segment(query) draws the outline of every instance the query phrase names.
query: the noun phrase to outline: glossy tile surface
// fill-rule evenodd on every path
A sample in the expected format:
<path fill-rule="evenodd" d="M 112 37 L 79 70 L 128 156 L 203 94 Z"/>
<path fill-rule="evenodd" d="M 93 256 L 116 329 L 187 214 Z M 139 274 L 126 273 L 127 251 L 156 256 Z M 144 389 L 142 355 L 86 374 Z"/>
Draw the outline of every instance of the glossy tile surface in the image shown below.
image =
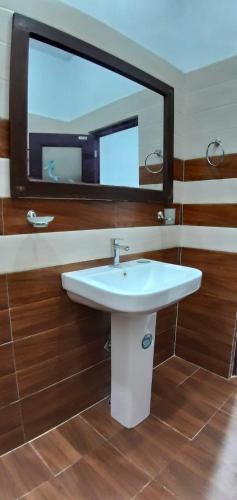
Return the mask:
<path fill-rule="evenodd" d="M 104 442 L 103 438 L 91 427 L 78 416 L 63 424 L 32 442 L 33 447 L 41 456 L 48 465 L 52 472 L 56 474 L 76 462 L 84 455 Z"/>
<path fill-rule="evenodd" d="M 61 272 L 110 264 L 111 258 L 72 263 L 27 271 L 0 275 L 0 454 L 11 450 L 24 441 L 22 430 L 24 425 L 25 442 L 43 433 L 107 396 L 110 390 L 110 354 L 104 348 L 105 342 L 110 331 L 110 315 L 70 301 L 61 285 Z M 161 311 L 157 324 L 154 364 L 156 366 L 173 355 L 176 323 L 176 305 Z M 135 253 L 123 256 L 122 260 L 145 258 L 174 263 L 178 262 L 179 252 L 177 248 Z M 16 401 L 17 405 L 9 409 L 9 414 L 15 416 L 5 423 L 1 415 L 7 415 L 6 405 L 15 405 Z M 64 215 L 68 219 L 74 201 L 71 201 Z M 44 214 L 44 204 L 40 204 L 43 200 L 37 200 L 39 212 Z M 120 208 L 129 216 L 127 203 L 122 203 Z M 7 209 L 7 201 L 0 200 L 0 222 L 2 204 Z M 142 213 L 133 206 L 134 217 Z M 52 209 L 57 200 L 52 201 Z M 13 408 L 21 409 L 17 413 Z M 109 203 L 105 207 L 114 205 Z M 13 205 L 9 202 L 8 208 Z M 22 211 L 19 223 L 24 212 Z"/>
<path fill-rule="evenodd" d="M 5 455 L 0 458 L 0 498 L 4 500 L 16 500 L 23 497 L 28 500 L 216 500 L 235 500 L 237 488 L 237 379 L 226 380 L 179 358 L 173 357 L 158 367 L 154 372 L 152 410 L 152 415 L 134 429 L 125 429 L 110 416 L 110 406 L 107 398 L 29 443 Z M 12 425 L 16 425 L 16 432 L 21 432 L 18 427 L 12 416 Z"/>

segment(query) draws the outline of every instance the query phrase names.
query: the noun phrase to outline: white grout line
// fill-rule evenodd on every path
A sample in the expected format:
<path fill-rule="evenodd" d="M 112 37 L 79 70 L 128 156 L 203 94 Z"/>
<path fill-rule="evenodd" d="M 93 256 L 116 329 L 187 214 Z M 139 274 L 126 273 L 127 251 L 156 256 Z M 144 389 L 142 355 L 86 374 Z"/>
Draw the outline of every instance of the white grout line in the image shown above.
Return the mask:
<path fill-rule="evenodd" d="M 108 442 L 110 438 L 107 438 L 97 429 L 81 415 L 80 416 L 80 417 L 83 421 L 85 423 L 94 431 L 106 442 Z"/>
<path fill-rule="evenodd" d="M 8 311 L 10 327 L 10 332 L 12 347 L 12 354 L 13 362 L 14 372 L 16 383 L 17 392 L 19 409 L 20 417 L 20 426 L 22 431 L 24 442 L 25 444 L 26 440 L 26 436 L 25 432 L 23 416 L 21 403 L 20 402 L 20 393 L 18 377 L 17 370 L 16 362 L 15 349 L 13 334 L 12 323 L 10 308 L 10 298 L 9 289 L 8 276 L 7 273 L 5 277 L 6 281 L 7 298 L 8 306 Z"/>
<path fill-rule="evenodd" d="M 212 415 L 199 430 L 191 439 L 191 442 L 195 440 L 195 439 L 203 430 L 215 416 L 220 410 L 221 406 L 220 408 L 216 408 L 213 414 Z"/>
<path fill-rule="evenodd" d="M 54 474 L 54 477 L 57 478 L 63 473 L 65 472 L 79 462 L 80 462 L 80 461 L 83 457 L 84 456 L 80 456 L 77 460 L 74 461 L 70 464 L 58 472 L 59 473 Z M 91 451 L 93 451 L 92 449 Z"/>
<path fill-rule="evenodd" d="M 131 497 L 131 500 L 135 500 L 145 489 L 146 488 L 152 483 L 154 479 L 152 479 L 148 481 L 135 495 L 136 496 Z"/>
<path fill-rule="evenodd" d="M 200 369 L 201 368 L 197 367 L 192 374 L 189 375 L 183 380 L 178 384 L 177 384 L 175 388 L 178 388 L 179 387 L 190 378 L 192 378 L 193 375 L 197 373 Z"/>
<path fill-rule="evenodd" d="M 205 371 L 209 373 L 215 377 L 217 377 L 226 382 L 231 382 L 231 378 L 227 378 L 208 369 L 198 365 L 194 363 L 187 360 L 186 359 L 179 356 L 175 355 L 175 357 L 182 360 L 187 362 L 187 363 L 192 365 L 198 367 L 200 370 Z"/>
<path fill-rule="evenodd" d="M 216 410 L 213 414 L 202 427 L 194 436 L 191 440 L 192 441 L 196 440 L 195 439 L 201 432 L 209 423 L 216 415 L 220 410 L 221 412 L 222 407 L 225 405 L 226 401 L 225 401 L 219 406 L 221 407 L 216 408 Z"/>
<path fill-rule="evenodd" d="M 50 473 L 51 476 L 54 477 L 54 473 L 53 472 L 45 460 L 38 451 L 33 445 L 31 442 L 29 444 L 32 449 L 35 453 L 45 466 Z"/>
<path fill-rule="evenodd" d="M 176 308 L 176 317 L 175 328 L 174 345 L 174 357 L 176 352 L 177 335 L 178 324 L 179 312 L 179 303 L 177 303 Z"/>
<path fill-rule="evenodd" d="M 121 451 L 116 445 L 109 440 L 108 439 L 108 444 L 114 449 L 126 460 L 131 463 L 144 474 L 148 476 L 146 477 L 149 477 L 149 482 L 153 480 L 157 476 L 153 476 L 143 468 L 134 461 L 131 457 L 127 455 L 122 452 Z"/>
<path fill-rule="evenodd" d="M 237 346 L 237 311 L 236 313 L 235 320 L 234 333 L 232 343 L 232 349 L 231 360 L 229 370 L 229 377 L 233 376 L 233 371 L 235 359 Z"/>
<path fill-rule="evenodd" d="M 81 415 L 87 411 L 100 403 L 101 403 L 110 397 L 110 395 L 108 395 L 106 396 L 100 400 L 94 403 L 85 409 L 80 412 L 79 415 L 81 416 L 83 416 Z"/>
<path fill-rule="evenodd" d="M 8 451 L 0 456 L 0 459 L 6 456 L 12 452 L 21 448 L 27 445 L 28 444 L 34 443 L 34 441 L 35 441 L 46 435 L 52 431 L 58 428 L 64 424 L 75 418 L 79 416 L 81 417 L 81 413 L 85 412 L 86 411 L 90 408 L 100 403 L 108 398 L 108 396 L 106 396 L 106 397 L 98 401 L 92 405 L 81 412 L 80 412 L 61 422 L 55 426 L 49 429 L 48 430 L 32 439 L 25 442 L 21 445 L 14 448 Z M 16 404 L 14 403 L 16 402 L 12 403 L 10 404 Z M 85 421 L 85 420 L 83 417 L 83 421 Z"/>
<path fill-rule="evenodd" d="M 190 441 L 191 441 L 191 438 L 181 432 L 177 429 L 173 427 L 169 424 L 166 422 L 162 420 L 153 413 L 151 411 L 151 415 L 157 420 L 166 426 L 171 429 L 175 432 L 182 436 Z"/>
<path fill-rule="evenodd" d="M 73 324 L 78 320 L 75 318 L 76 319 L 69 322 L 61 324 L 52 328 L 46 330 L 38 331 L 35 333 L 24 336 L 14 339 L 14 343 L 18 344 L 22 341 L 28 340 L 29 339 L 33 337 L 36 338 L 40 336 L 41 335 L 47 335 L 56 330 L 60 327 L 62 326 L 64 327 L 68 327 Z M 84 320 L 89 319 L 91 315 L 88 314 L 90 313 L 85 313 L 85 317 L 84 315 L 80 317 L 80 320 Z M 13 308 L 14 310 L 17 308 L 22 308 L 22 306 L 17 305 L 19 306 L 9 308 L 10 312 Z M 48 299 L 43 299 L 43 301 L 49 301 L 47 300 L 58 298 L 56 295 L 55 297 L 51 297 Z M 39 302 L 43 302 L 41 301 L 36 301 Z M 59 356 L 54 356 L 57 357 Z"/>
<path fill-rule="evenodd" d="M 172 355 L 168 358 L 164 360 L 164 361 L 157 365 L 153 367 L 153 371 L 155 370 L 169 361 L 176 356 L 174 354 Z"/>
<path fill-rule="evenodd" d="M 89 367 L 84 369 L 56 382 L 35 392 L 25 396 L 21 397 L 20 401 L 23 401 L 35 395 L 43 392 L 48 390 L 55 386 L 63 383 L 83 373 L 88 371 L 93 368 L 102 364 L 103 363 L 107 362 L 110 358 L 105 358 L 107 359 L 102 360 L 99 362 L 94 364 Z"/>
<path fill-rule="evenodd" d="M 90 408 L 100 403 L 106 399 L 107 399 L 108 396 L 106 396 L 106 397 L 98 401 L 89 407 L 82 411 L 72 416 L 64 421 L 49 429 L 45 432 L 37 436 L 29 441 L 28 442 L 32 443 L 37 440 L 43 436 L 47 435 L 49 433 L 53 430 L 57 429 L 62 426 L 62 425 L 79 416 L 81 417 L 82 416 L 81 414 L 86 411 Z M 84 422 L 84 419 L 83 420 Z"/>
<path fill-rule="evenodd" d="M 42 486 L 48 483 L 49 480 L 45 480 L 47 481 L 44 481 L 40 484 L 33 488 L 32 490 L 28 491 L 21 496 L 16 498 L 16 500 L 20 500 L 25 498 L 30 494 L 36 491 L 37 493 L 37 489 L 38 489 Z"/>

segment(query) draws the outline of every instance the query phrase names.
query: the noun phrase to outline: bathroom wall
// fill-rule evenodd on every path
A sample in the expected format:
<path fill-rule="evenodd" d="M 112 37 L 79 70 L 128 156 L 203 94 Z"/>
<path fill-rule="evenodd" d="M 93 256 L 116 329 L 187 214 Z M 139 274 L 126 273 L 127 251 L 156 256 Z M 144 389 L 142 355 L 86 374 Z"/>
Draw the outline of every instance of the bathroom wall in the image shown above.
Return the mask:
<path fill-rule="evenodd" d="M 53 0 L 30 0 L 0 0 L 0 229 L 0 454 L 43 432 L 109 394 L 110 361 L 103 347 L 109 330 L 109 319 L 108 315 L 72 303 L 61 288 L 60 275 L 62 271 L 111 262 L 111 237 L 123 237 L 131 249 L 127 258 L 142 256 L 178 263 L 179 251 L 177 247 L 178 227 L 159 227 L 156 217 L 157 211 L 164 207 L 153 203 L 126 203 L 49 200 L 11 200 L 9 186 L 9 119 L 8 107 L 11 18 L 14 10 L 70 32 L 102 47 L 109 47 L 113 53 L 175 85 L 182 87 L 183 76 L 169 65 L 119 34 L 92 19 Z M 171 306 L 159 316 L 155 356 L 155 365 L 173 355 L 176 320 L 176 306 Z M 25 214 L 31 208 L 42 214 L 54 214 L 55 222 L 43 233 L 28 225 L 25 220 Z M 177 206 L 177 224 L 179 221 L 179 207 Z"/>
<path fill-rule="evenodd" d="M 236 232 L 236 173 L 235 156 L 230 156 L 224 167 L 214 171 L 206 166 L 205 147 L 214 134 L 223 138 L 227 153 L 235 153 L 220 123 L 224 108 L 235 104 L 234 87 L 228 92 L 235 77 L 231 72 L 224 82 L 217 79 L 218 71 L 208 74 L 208 70 L 185 75 L 149 52 L 102 24 L 54 0 L 0 0 L 0 256 L 0 453 L 8 450 L 55 425 L 105 396 L 109 390 L 109 361 L 103 348 L 109 325 L 108 316 L 70 303 L 61 288 L 60 275 L 62 271 L 96 264 L 108 261 L 111 255 L 110 241 L 112 237 L 123 237 L 130 246 L 129 258 L 135 255 L 196 266 L 204 270 L 203 287 L 199 293 L 185 300 L 179 307 L 176 354 L 224 376 L 229 376 L 235 338 L 237 237 Z M 109 47 L 110 51 L 173 85 L 175 89 L 175 199 L 177 210 L 176 223 L 180 222 L 178 204 L 182 204 L 183 226 L 158 227 L 156 213 L 162 207 L 156 204 L 42 200 L 11 200 L 9 186 L 9 161 L 8 106 L 11 17 L 14 10 L 67 31 L 101 47 Z M 176 306 L 164 311 L 159 317 L 155 365 L 173 354 L 176 318 Z M 28 226 L 25 220 L 25 212 L 31 208 L 42 214 L 55 214 L 55 222 L 43 233 Z M 146 184 L 154 180 L 146 178 Z M 220 128 L 217 119 L 219 111 Z"/>
<path fill-rule="evenodd" d="M 199 293 L 192 296 L 182 302 L 179 306 L 178 329 L 176 347 L 176 354 L 203 367 L 227 377 L 232 374 L 232 365 L 236 340 L 237 282 L 237 147 L 236 139 L 237 127 L 237 58 L 235 57 L 191 73 L 186 76 L 187 94 L 187 124 L 184 172 L 184 181 L 181 188 L 182 192 L 179 201 L 183 201 L 182 216 L 184 225 L 180 234 L 181 258 L 181 264 L 200 268 L 204 271 L 203 283 Z M 205 156 L 208 143 L 215 138 L 222 138 L 225 155 L 223 166 L 217 168 L 208 166 Z"/>

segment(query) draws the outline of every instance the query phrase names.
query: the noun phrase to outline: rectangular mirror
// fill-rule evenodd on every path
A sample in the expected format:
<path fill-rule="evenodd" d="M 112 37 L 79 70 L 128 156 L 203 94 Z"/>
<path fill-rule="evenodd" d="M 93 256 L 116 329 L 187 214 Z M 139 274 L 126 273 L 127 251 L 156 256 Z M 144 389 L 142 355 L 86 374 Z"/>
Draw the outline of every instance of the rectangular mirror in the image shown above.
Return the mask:
<path fill-rule="evenodd" d="M 14 197 L 36 196 L 41 197 L 162 201 L 172 201 L 173 120 L 173 89 L 150 75 L 95 47 L 48 26 L 15 14 L 13 22 L 11 73 L 10 117 L 11 123 L 11 192 Z"/>

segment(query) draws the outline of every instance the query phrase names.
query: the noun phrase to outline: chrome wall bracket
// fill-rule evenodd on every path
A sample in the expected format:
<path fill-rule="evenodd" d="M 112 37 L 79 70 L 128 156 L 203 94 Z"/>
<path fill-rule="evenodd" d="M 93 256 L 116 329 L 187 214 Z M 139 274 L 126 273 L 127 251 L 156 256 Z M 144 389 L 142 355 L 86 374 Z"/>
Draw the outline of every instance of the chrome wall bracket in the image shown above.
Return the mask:
<path fill-rule="evenodd" d="M 158 211 L 157 214 L 157 219 L 161 222 L 162 222 L 166 225 L 174 225 L 175 223 L 176 213 L 176 209 L 174 208 L 167 208 L 163 210 L 165 211 Z"/>
<path fill-rule="evenodd" d="M 41 216 L 43 217 L 37 216 L 37 215 L 35 211 L 31 210 L 29 210 L 26 215 L 26 219 L 29 224 L 36 228 L 44 228 L 48 227 L 49 223 L 53 221 L 54 220 L 54 216 Z"/>

